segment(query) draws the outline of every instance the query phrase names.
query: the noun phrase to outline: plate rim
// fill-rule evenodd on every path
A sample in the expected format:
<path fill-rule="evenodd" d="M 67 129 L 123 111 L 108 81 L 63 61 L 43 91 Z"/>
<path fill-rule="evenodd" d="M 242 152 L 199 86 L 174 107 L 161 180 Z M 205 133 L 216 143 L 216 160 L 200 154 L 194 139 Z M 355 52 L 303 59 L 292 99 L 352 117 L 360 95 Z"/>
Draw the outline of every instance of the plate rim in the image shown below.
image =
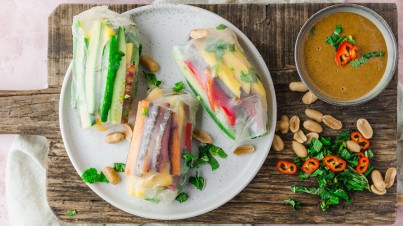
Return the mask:
<path fill-rule="evenodd" d="M 227 26 L 231 28 L 246 43 L 254 56 L 260 60 L 259 65 L 262 64 L 262 69 L 265 74 L 268 87 L 272 92 L 266 94 L 266 98 L 271 98 L 271 109 L 268 109 L 268 114 L 271 110 L 272 119 L 268 119 L 270 124 L 267 135 L 265 135 L 268 140 L 268 147 L 264 154 L 253 170 L 252 176 L 246 180 L 243 181 L 241 185 L 225 198 L 213 205 L 188 213 L 182 213 L 169 217 L 161 217 L 152 213 L 150 214 L 126 208 L 114 200 L 101 196 L 99 191 L 89 184 L 85 184 L 101 198 L 113 206 L 130 214 L 140 217 L 157 220 L 180 220 L 198 216 L 207 213 L 220 207 L 231 200 L 246 188 L 256 176 L 260 170 L 268 156 L 274 136 L 274 131 L 277 114 L 277 106 L 276 95 L 272 78 L 266 63 L 254 44 L 250 40 L 247 36 L 234 25 L 226 19 L 215 13 L 208 10 L 191 5 L 172 3 L 159 3 L 139 7 L 129 10 L 121 14 L 130 14 L 146 12 L 151 9 L 160 8 L 188 9 L 192 10 L 201 11 L 204 13 L 209 14 L 210 18 L 221 20 L 225 21 Z M 67 136 L 65 133 L 63 117 L 64 113 L 63 110 L 65 102 L 65 97 L 67 90 L 67 84 L 72 74 L 72 61 L 71 61 L 64 77 L 59 102 L 59 124 L 63 142 L 70 161 L 78 174 L 81 175 L 78 164 L 71 156 L 69 143 L 67 142 Z"/>

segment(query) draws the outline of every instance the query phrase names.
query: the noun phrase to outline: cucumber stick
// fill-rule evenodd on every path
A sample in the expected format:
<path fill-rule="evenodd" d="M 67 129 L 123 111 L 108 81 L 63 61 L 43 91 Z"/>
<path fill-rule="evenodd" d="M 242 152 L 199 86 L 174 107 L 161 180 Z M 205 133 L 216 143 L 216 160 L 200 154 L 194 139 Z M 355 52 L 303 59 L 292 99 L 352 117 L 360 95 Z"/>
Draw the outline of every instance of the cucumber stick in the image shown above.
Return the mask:
<path fill-rule="evenodd" d="M 122 114 L 122 108 L 123 98 L 125 88 L 126 68 L 126 58 L 122 57 L 120 61 L 120 64 L 117 70 L 116 74 L 115 83 L 113 89 L 112 101 L 111 105 L 110 114 L 110 122 L 116 124 L 121 122 Z M 126 53 L 126 44 L 125 39 L 124 28 L 120 27 L 119 27 L 117 40 L 118 42 L 118 51 L 123 57 Z"/>
<path fill-rule="evenodd" d="M 74 40 L 74 54 L 73 59 L 74 57 L 73 64 L 73 76 L 76 84 L 76 88 L 75 92 L 77 92 L 77 108 L 78 108 L 81 121 L 81 127 L 84 129 L 91 127 L 95 124 L 95 115 L 88 112 L 85 95 L 85 78 L 84 80 L 85 71 L 83 61 L 84 63 L 86 59 L 87 47 L 83 38 L 78 38 Z"/>
<path fill-rule="evenodd" d="M 87 109 L 90 114 L 95 114 L 97 110 L 97 102 L 96 98 L 97 90 L 97 86 L 100 76 L 101 65 L 102 51 L 103 48 L 102 43 L 102 35 L 103 25 L 100 21 L 96 21 L 94 24 L 92 29 L 88 47 L 88 55 L 86 63 L 85 72 L 85 91 L 86 95 L 85 95 L 87 102 Z"/>

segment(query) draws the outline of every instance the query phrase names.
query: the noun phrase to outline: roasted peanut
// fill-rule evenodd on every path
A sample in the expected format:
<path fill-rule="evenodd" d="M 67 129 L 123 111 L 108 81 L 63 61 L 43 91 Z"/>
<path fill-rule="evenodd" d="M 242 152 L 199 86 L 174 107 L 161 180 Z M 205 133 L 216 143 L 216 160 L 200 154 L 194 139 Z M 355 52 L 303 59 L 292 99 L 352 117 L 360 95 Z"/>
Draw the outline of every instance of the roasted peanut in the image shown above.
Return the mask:
<path fill-rule="evenodd" d="M 111 167 L 110 166 L 106 166 L 103 170 L 103 172 L 106 178 L 108 179 L 109 183 L 113 184 L 114 185 L 118 184 L 120 182 L 120 178 L 116 171 Z"/>
<path fill-rule="evenodd" d="M 276 129 L 274 130 L 279 131 L 279 130 L 282 131 L 286 131 L 287 129 L 287 133 L 289 128 L 289 123 L 285 121 L 277 121 L 276 124 Z"/>
<path fill-rule="evenodd" d="M 292 116 L 289 122 L 289 125 L 291 132 L 295 133 L 296 132 L 300 129 L 300 120 L 298 116 Z"/>
<path fill-rule="evenodd" d="M 317 133 L 312 132 L 307 134 L 306 135 L 307 139 L 304 143 L 305 145 L 306 143 L 306 145 L 311 143 L 312 139 L 314 138 L 318 139 L 319 138 L 319 134 Z"/>
<path fill-rule="evenodd" d="M 122 141 L 125 137 L 126 136 L 122 133 L 118 132 L 113 132 L 115 133 L 111 133 L 105 136 L 105 142 L 111 144 L 117 143 Z"/>
<path fill-rule="evenodd" d="M 334 116 L 329 115 L 325 115 L 321 118 L 323 119 L 323 123 L 332 129 L 336 130 L 340 130 L 342 128 L 342 124 L 341 121 L 338 120 L 333 117 Z"/>
<path fill-rule="evenodd" d="M 386 188 L 391 188 L 389 187 L 393 186 L 397 172 L 396 168 L 392 167 L 393 168 L 388 168 L 388 170 L 386 172 L 385 176 L 385 180 Z"/>
<path fill-rule="evenodd" d="M 387 194 L 386 193 L 386 189 L 380 190 L 375 187 L 377 186 L 371 185 L 371 190 L 374 194 L 381 195 Z"/>
<path fill-rule="evenodd" d="M 368 139 L 372 138 L 373 134 L 373 131 L 371 126 L 367 120 L 362 118 L 357 120 L 357 128 L 362 135 L 367 139 Z"/>
<path fill-rule="evenodd" d="M 311 120 L 308 120 L 303 123 L 303 127 L 309 131 L 317 133 L 321 133 L 323 129 L 322 128 L 319 124 Z"/>
<path fill-rule="evenodd" d="M 140 58 L 140 63 L 148 70 L 152 72 L 157 72 L 159 70 L 159 66 L 154 60 L 154 59 L 147 55 L 141 55 Z"/>
<path fill-rule="evenodd" d="M 123 132 L 125 137 L 127 141 L 131 142 L 131 139 L 133 134 L 131 126 L 128 124 L 124 124 L 122 125 L 123 127 Z"/>
<path fill-rule="evenodd" d="M 308 89 L 304 83 L 302 82 L 291 82 L 289 85 L 289 87 L 291 91 L 300 92 L 304 92 L 308 91 Z"/>
<path fill-rule="evenodd" d="M 381 173 L 377 170 L 373 170 L 371 174 L 371 176 L 374 186 L 380 191 L 381 191 L 385 190 L 386 186 L 386 185 L 382 177 Z"/>
<path fill-rule="evenodd" d="M 317 100 L 318 98 L 315 94 L 310 91 L 308 91 L 302 98 L 302 102 L 305 104 L 311 104 Z"/>
<path fill-rule="evenodd" d="M 361 147 L 357 142 L 350 140 L 346 141 L 346 143 L 347 149 L 351 151 L 352 152 L 360 152 L 361 148 Z"/>
<path fill-rule="evenodd" d="M 199 39 L 207 36 L 208 34 L 208 30 L 204 29 L 195 29 L 191 31 L 190 36 L 193 39 Z"/>
<path fill-rule="evenodd" d="M 284 125 L 280 131 L 283 135 L 284 134 L 288 133 L 289 129 L 289 119 L 287 115 L 282 115 L 280 121 L 285 123 L 284 124 Z"/>
<path fill-rule="evenodd" d="M 203 143 L 212 143 L 212 138 L 205 132 L 201 130 L 195 129 L 194 130 L 192 135 L 193 137 L 194 138 Z"/>
<path fill-rule="evenodd" d="M 305 158 L 308 154 L 306 149 L 304 145 L 296 141 L 292 141 L 292 148 L 296 154 L 298 156 L 302 158 Z"/>
<path fill-rule="evenodd" d="M 304 143 L 307 139 L 307 138 L 303 132 L 302 130 L 299 130 L 295 133 L 294 134 L 293 138 L 300 143 Z"/>
<path fill-rule="evenodd" d="M 323 113 L 322 115 L 322 113 L 318 111 L 313 109 L 308 108 L 305 110 L 305 114 L 310 118 L 316 121 L 317 122 L 322 122 Z"/>
<path fill-rule="evenodd" d="M 403 195 L 397 195 L 397 203 L 398 207 L 399 205 L 403 205 Z"/>
<path fill-rule="evenodd" d="M 246 145 L 244 146 L 240 146 L 236 148 L 233 152 L 235 155 L 239 156 L 249 154 L 255 151 L 254 146 L 250 145 Z"/>
<path fill-rule="evenodd" d="M 276 135 L 274 135 L 272 146 L 272 149 L 275 151 L 282 151 L 284 148 L 284 143 L 280 136 Z"/>

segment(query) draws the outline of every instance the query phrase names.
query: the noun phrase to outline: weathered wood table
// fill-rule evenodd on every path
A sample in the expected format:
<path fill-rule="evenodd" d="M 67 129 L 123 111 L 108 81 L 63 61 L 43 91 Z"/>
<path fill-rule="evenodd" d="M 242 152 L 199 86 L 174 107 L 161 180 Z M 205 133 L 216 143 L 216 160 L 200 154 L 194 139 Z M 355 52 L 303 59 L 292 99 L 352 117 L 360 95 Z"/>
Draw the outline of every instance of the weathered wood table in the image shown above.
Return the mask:
<path fill-rule="evenodd" d="M 71 26 L 73 16 L 95 5 L 68 5 L 59 5 L 49 18 L 49 39 L 48 60 L 49 88 L 45 90 L 17 92 L 9 91 L 0 91 L 0 134 L 26 134 L 47 136 L 49 143 L 47 182 L 47 196 L 49 204 L 57 217 L 64 221 L 79 223 L 143 223 L 156 221 L 133 216 L 110 205 L 95 194 L 81 179 L 73 167 L 64 148 L 59 129 L 58 106 L 60 91 L 65 72 L 72 58 L 72 43 Z M 390 188 L 385 196 L 376 196 L 367 191 L 352 195 L 354 204 L 332 207 L 327 213 L 320 210 L 318 197 L 308 195 L 291 193 L 290 188 L 291 184 L 314 185 L 311 180 L 302 182 L 295 176 L 284 176 L 275 171 L 275 164 L 278 159 L 292 159 L 294 155 L 290 148 L 291 133 L 285 137 L 287 149 L 282 152 L 271 152 L 261 170 L 249 185 L 231 201 L 219 208 L 201 216 L 168 223 L 338 223 L 361 224 L 392 224 L 396 219 L 396 184 Z M 273 5 L 200 5 L 198 6 L 216 13 L 233 23 L 250 38 L 264 58 L 270 70 L 275 86 L 278 104 L 278 114 L 298 115 L 304 117 L 303 112 L 306 106 L 302 106 L 301 101 L 302 94 L 289 92 L 288 87 L 289 82 L 299 80 L 294 63 L 294 44 L 299 30 L 308 17 L 329 4 L 275 4 Z M 345 128 L 354 128 L 356 120 L 360 117 L 366 117 L 372 124 L 375 132 L 372 144 L 376 157 L 373 163 L 383 173 L 389 167 L 396 167 L 396 134 L 397 72 L 385 91 L 375 99 L 363 105 L 352 107 L 335 107 L 317 100 L 312 107 L 336 116 L 344 122 Z M 397 37 L 397 10 L 395 4 L 364 4 L 381 15 L 388 23 Z M 303 209 L 296 212 L 284 204 L 283 199 L 296 198 L 303 202 Z M 123 12 L 139 6 L 138 5 L 111 5 L 110 9 Z M 66 210 L 77 209 L 80 213 L 72 217 L 65 216 Z M 324 135 L 335 135 L 337 132 L 325 130 Z"/>

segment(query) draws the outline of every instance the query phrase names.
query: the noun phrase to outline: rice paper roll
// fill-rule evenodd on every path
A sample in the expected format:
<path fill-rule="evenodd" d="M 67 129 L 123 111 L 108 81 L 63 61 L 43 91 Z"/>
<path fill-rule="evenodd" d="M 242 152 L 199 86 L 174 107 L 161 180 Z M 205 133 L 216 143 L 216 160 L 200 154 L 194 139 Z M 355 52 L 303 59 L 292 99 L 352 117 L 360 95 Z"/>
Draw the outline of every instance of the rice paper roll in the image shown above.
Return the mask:
<path fill-rule="evenodd" d="M 267 134 L 267 107 L 266 92 L 254 68 L 245 55 L 243 50 L 238 41 L 235 33 L 230 28 L 220 26 L 216 28 L 200 29 L 203 33 L 197 37 L 191 38 L 183 44 L 174 47 L 174 56 L 188 83 L 193 91 L 200 101 L 202 105 L 223 132 L 231 138 L 237 141 L 242 141 L 247 140 Z"/>
<path fill-rule="evenodd" d="M 73 43 L 73 76 L 71 88 L 71 93 L 72 107 L 77 110 L 81 123 L 82 128 L 88 128 L 92 126 L 96 123 L 100 124 L 109 123 L 116 124 L 123 123 L 127 123 L 131 103 L 137 92 L 137 78 L 139 65 L 140 51 L 139 33 L 137 27 L 128 15 L 122 15 L 112 11 L 106 6 L 98 6 L 90 9 L 78 15 L 74 16 L 72 25 Z"/>
<path fill-rule="evenodd" d="M 182 189 L 187 176 L 188 168 L 185 161 L 182 157 L 185 151 L 191 153 L 191 145 L 193 129 L 195 124 L 195 116 L 199 103 L 193 94 L 184 92 L 179 93 L 171 91 L 173 89 L 163 89 L 156 87 L 149 92 L 146 99 L 139 101 L 137 111 L 135 125 L 133 130 L 133 134 L 127 159 L 125 173 L 127 190 L 129 195 L 140 199 L 151 200 L 160 203 L 168 203 L 172 201 Z"/>

